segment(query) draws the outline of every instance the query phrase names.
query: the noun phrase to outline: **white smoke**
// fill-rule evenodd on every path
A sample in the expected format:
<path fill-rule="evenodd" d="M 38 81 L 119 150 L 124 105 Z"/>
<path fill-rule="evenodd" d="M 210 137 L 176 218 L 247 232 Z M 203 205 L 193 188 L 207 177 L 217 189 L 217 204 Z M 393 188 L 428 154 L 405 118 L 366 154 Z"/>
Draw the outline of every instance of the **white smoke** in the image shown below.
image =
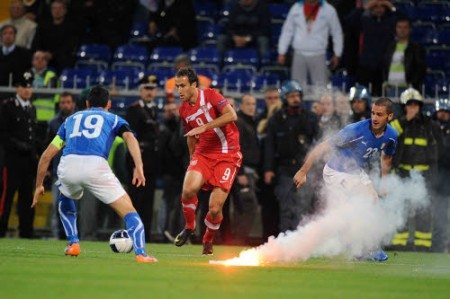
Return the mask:
<path fill-rule="evenodd" d="M 380 192 L 388 194 L 377 201 L 371 200 L 370 195 L 356 194 L 348 198 L 335 199 L 333 192 L 326 194 L 327 203 L 323 211 L 300 224 L 297 230 L 282 233 L 276 237 L 269 238 L 268 242 L 249 251 L 257 254 L 262 263 L 304 261 L 311 257 L 344 255 L 350 258 L 361 257 L 389 243 L 395 233 L 404 226 L 411 212 L 424 208 L 428 205 L 428 197 L 423 178 L 417 173 L 413 173 L 410 178 L 401 179 L 397 176 L 391 174 L 383 179 Z M 378 185 L 381 181 L 375 179 L 374 184 Z M 245 254 L 250 252 L 246 251 L 240 254 Z"/>

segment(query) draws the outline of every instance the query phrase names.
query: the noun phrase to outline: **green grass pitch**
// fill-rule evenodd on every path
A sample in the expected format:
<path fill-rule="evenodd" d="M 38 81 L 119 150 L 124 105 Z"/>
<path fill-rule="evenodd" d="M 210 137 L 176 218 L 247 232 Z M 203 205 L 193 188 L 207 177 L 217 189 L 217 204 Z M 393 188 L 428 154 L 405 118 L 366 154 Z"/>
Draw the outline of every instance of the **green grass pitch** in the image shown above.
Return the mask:
<path fill-rule="evenodd" d="M 236 256 L 243 248 L 237 247 L 215 246 L 215 257 L 200 256 L 201 246 L 188 245 L 178 248 L 169 244 L 149 244 L 146 248 L 160 260 L 155 264 L 135 264 L 133 254 L 115 254 L 110 250 L 107 242 L 81 242 L 82 254 L 78 257 L 66 257 L 62 254 L 66 242 L 38 240 L 0 239 L 0 299 L 23 298 L 68 298 L 118 298 L 122 299 L 145 298 L 232 298 L 273 298 L 277 299 L 294 298 L 450 298 L 450 255 L 438 254 L 403 253 L 390 253 L 390 259 L 387 263 L 354 262 L 341 258 L 327 258 L 313 259 L 302 263 L 282 264 L 260 267 L 227 267 L 208 264 L 208 260 Z"/>

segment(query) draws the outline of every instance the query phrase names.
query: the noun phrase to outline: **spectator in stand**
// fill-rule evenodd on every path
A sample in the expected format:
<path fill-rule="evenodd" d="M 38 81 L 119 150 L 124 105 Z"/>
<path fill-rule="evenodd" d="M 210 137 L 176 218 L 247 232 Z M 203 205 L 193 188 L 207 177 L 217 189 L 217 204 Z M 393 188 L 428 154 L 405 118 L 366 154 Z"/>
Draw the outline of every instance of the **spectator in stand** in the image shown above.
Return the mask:
<path fill-rule="evenodd" d="M 335 102 L 332 93 L 324 93 L 320 99 L 320 102 L 323 108 L 323 112 L 321 116 L 319 116 L 319 128 L 321 137 L 328 137 L 332 134 L 337 132 L 342 126 L 341 120 L 336 111 L 335 106 Z"/>
<path fill-rule="evenodd" d="M 145 6 L 149 11 L 149 23 L 148 32 L 151 39 L 150 48 L 158 46 L 181 46 L 184 51 L 191 49 L 197 45 L 197 36 L 196 17 L 194 9 L 193 1 L 189 0 L 156 0 L 154 1 L 148 1 L 148 5 Z"/>
<path fill-rule="evenodd" d="M 12 25 L 8 24 L 1 27 L 0 31 L 1 41 L 3 45 L 0 52 L 0 86 L 6 86 L 10 85 L 14 81 L 16 77 L 22 76 L 24 72 L 30 68 L 31 64 L 31 55 L 30 51 L 25 48 L 16 45 L 15 40 L 17 32 L 16 28 Z"/>
<path fill-rule="evenodd" d="M 256 195 L 256 186 L 258 178 L 258 169 L 261 159 L 261 155 L 258 137 L 256 128 L 257 124 L 256 117 L 256 98 L 249 94 L 245 94 L 242 98 L 239 111 L 237 113 L 238 118 L 236 124 L 239 130 L 240 140 L 240 145 L 242 150 L 243 158 L 242 167 L 239 169 L 236 180 L 232 190 L 232 195 L 234 207 L 234 225 L 233 223 L 235 241 L 239 244 L 243 245 L 247 244 L 257 211 L 258 203 Z"/>
<path fill-rule="evenodd" d="M 31 48 L 32 42 L 35 35 L 36 29 L 37 24 L 33 21 L 29 19 L 25 16 L 26 11 L 22 0 L 11 0 L 9 8 L 10 18 L 0 23 L 0 28 L 4 25 L 9 24 L 13 25 L 17 30 L 16 41 L 16 45 L 29 49 Z"/>
<path fill-rule="evenodd" d="M 291 69 L 291 79 L 297 81 L 303 86 L 308 85 L 308 74 L 310 78 L 311 85 L 325 86 L 328 81 L 328 76 L 326 60 L 326 52 L 328 44 L 329 35 L 332 35 L 334 54 L 330 62 L 330 66 L 333 70 L 338 66 L 343 48 L 343 35 L 341 26 L 335 9 L 325 1 L 321 0 L 304 0 L 294 4 L 291 8 L 282 29 L 278 44 L 278 62 L 283 65 L 286 63 L 286 54 L 291 43 L 294 51 Z"/>
<path fill-rule="evenodd" d="M 236 2 L 234 6 L 231 9 L 225 35 L 219 36 L 217 46 L 219 50 L 222 53 L 231 48 L 238 48 L 253 47 L 258 49 L 260 57 L 268 57 L 270 49 L 270 13 L 264 0 L 241 0 Z"/>
<path fill-rule="evenodd" d="M 270 236 L 277 236 L 279 231 L 278 226 L 278 220 L 279 208 L 275 197 L 274 190 L 275 183 L 271 182 L 267 183 L 261 178 L 258 182 L 258 197 L 261 208 L 262 230 L 263 230 L 262 235 L 264 242 Z M 264 92 L 265 108 L 263 112 L 257 117 L 258 121 L 257 132 L 260 139 L 261 153 L 264 153 L 265 142 L 265 138 L 267 134 L 269 120 L 282 106 L 279 89 L 276 87 L 268 87 Z M 263 162 L 263 157 L 262 156 L 259 165 L 259 178 L 264 176 L 262 164 Z"/>
<path fill-rule="evenodd" d="M 398 18 L 396 25 L 396 39 L 390 43 L 384 56 L 383 67 L 383 79 L 389 86 L 396 86 L 405 89 L 409 86 L 411 86 L 418 90 L 422 90 L 422 86 L 426 73 L 425 51 L 422 46 L 410 40 L 411 26 L 411 21 L 407 18 Z"/>
<path fill-rule="evenodd" d="M 175 99 L 175 76 L 167 80 L 166 81 L 165 85 L 166 99 L 167 102 L 173 102 Z M 191 66 L 190 60 L 188 56 L 185 54 L 180 54 L 175 58 L 174 65 L 175 72 L 182 68 L 186 68 Z M 199 87 L 203 89 L 208 88 L 210 87 L 211 83 L 211 79 L 203 75 L 198 75 L 199 85 Z"/>
<path fill-rule="evenodd" d="M 324 111 L 324 108 L 322 102 L 318 101 L 314 101 L 314 102 L 311 106 L 311 111 L 319 118 L 323 115 Z"/>
<path fill-rule="evenodd" d="M 33 49 L 47 51 L 52 54 L 52 59 L 50 62 L 50 66 L 54 67 L 58 73 L 64 68 L 72 66 L 74 62 L 74 54 L 77 48 L 80 28 L 77 28 L 76 23 L 72 22 L 67 16 L 67 3 L 63 0 L 53 0 L 51 7 L 51 18 L 48 20 L 44 20 L 38 24 L 36 35 L 33 45 Z"/>
<path fill-rule="evenodd" d="M 357 8 L 349 15 L 349 24 L 357 30 L 360 34 L 359 57 L 359 64 L 357 72 L 357 82 L 366 86 L 368 86 L 374 96 L 380 96 L 383 79 L 383 58 L 390 44 L 394 41 L 395 33 L 395 23 L 396 21 L 395 8 L 391 2 L 386 0 L 370 0 L 361 8 Z"/>

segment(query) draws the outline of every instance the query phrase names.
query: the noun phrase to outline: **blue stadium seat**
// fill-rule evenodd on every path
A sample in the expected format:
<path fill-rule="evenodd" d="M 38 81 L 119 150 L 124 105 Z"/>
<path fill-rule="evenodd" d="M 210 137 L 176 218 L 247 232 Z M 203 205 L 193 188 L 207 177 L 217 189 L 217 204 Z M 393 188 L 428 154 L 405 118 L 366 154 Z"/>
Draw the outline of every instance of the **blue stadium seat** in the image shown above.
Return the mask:
<path fill-rule="evenodd" d="M 348 73 L 345 69 L 341 69 L 337 71 L 331 76 L 331 81 L 332 85 L 342 91 L 348 92 L 349 91 L 351 87 L 355 85 L 355 78 L 354 78 L 348 74 Z"/>
<path fill-rule="evenodd" d="M 127 61 L 138 62 L 142 64 L 144 67 L 147 63 L 149 57 L 147 49 L 143 46 L 136 45 L 132 44 L 127 44 L 125 45 L 119 46 L 116 50 L 114 54 L 114 61 Z"/>
<path fill-rule="evenodd" d="M 121 88 L 130 89 L 137 88 L 139 81 L 139 71 L 132 70 L 128 69 L 122 70 L 108 70 L 101 73 L 99 77 L 99 82 L 103 85 L 108 86 L 112 85 Z"/>
<path fill-rule="evenodd" d="M 276 73 L 272 73 L 270 74 L 262 74 L 264 75 L 259 74 L 255 75 L 252 80 L 252 89 L 258 91 L 263 91 L 269 86 L 275 86 L 279 87 L 281 83 L 280 77 Z"/>
<path fill-rule="evenodd" d="M 198 25 L 197 29 L 199 42 L 203 44 L 207 43 L 208 44 L 215 44 L 217 43 L 217 39 L 218 37 L 221 32 L 221 28 L 219 25 L 215 24 L 207 24 L 202 26 Z"/>
<path fill-rule="evenodd" d="M 175 75 L 175 71 L 172 66 L 164 65 L 153 65 L 148 68 L 148 69 L 146 73 L 148 75 L 152 74 L 156 76 L 158 80 L 158 85 L 161 87 L 165 86 L 164 85 L 166 80 L 173 77 Z"/>
<path fill-rule="evenodd" d="M 428 71 L 425 77 L 424 82 L 425 93 L 426 95 L 434 97 L 436 94 L 436 92 L 442 84 L 444 82 L 446 82 L 446 77 L 444 72 L 442 71 Z"/>
<path fill-rule="evenodd" d="M 436 39 L 438 38 L 436 29 L 434 23 L 430 22 L 424 22 L 426 23 L 419 22 L 417 22 L 412 25 L 411 39 L 415 42 L 419 43 L 423 45 L 429 45 L 436 44 L 438 40 Z"/>
<path fill-rule="evenodd" d="M 437 23 L 445 22 L 450 21 L 450 8 L 448 3 L 440 2 L 420 2 L 414 11 L 414 18 L 419 20 L 432 22 Z"/>
<path fill-rule="evenodd" d="M 102 61 L 108 63 L 109 63 L 111 57 L 111 53 L 110 49 L 107 45 L 103 44 L 84 44 L 79 47 L 79 48 L 76 55 L 78 60 L 87 60 Z"/>
<path fill-rule="evenodd" d="M 180 47 L 158 47 L 154 48 L 152 53 L 150 56 L 150 61 L 154 63 L 169 62 L 173 62 L 178 55 L 182 53 L 182 48 Z"/>
<path fill-rule="evenodd" d="M 430 69 L 435 70 L 440 70 L 449 71 L 450 69 L 450 48 L 442 47 L 429 47 L 427 50 L 426 55 L 426 59 L 427 65 Z"/>
<path fill-rule="evenodd" d="M 252 83 L 252 74 L 244 71 L 235 70 L 220 74 L 219 76 L 218 81 L 218 87 L 223 88 L 226 92 L 227 90 L 241 92 L 246 92 L 250 90 Z"/>
<path fill-rule="evenodd" d="M 67 68 L 62 71 L 60 76 L 61 88 L 84 88 L 88 87 L 97 83 L 97 73 L 93 69 L 87 68 L 83 68 L 75 69 Z"/>
<path fill-rule="evenodd" d="M 219 73 L 219 69 L 216 65 L 208 64 L 203 64 L 195 65 L 196 64 L 192 65 L 195 70 L 197 74 L 206 76 L 212 79 L 216 78 L 216 80 Z"/>
<path fill-rule="evenodd" d="M 437 33 L 438 37 L 438 43 L 441 44 L 449 45 L 450 47 L 450 26 L 446 26 L 439 28 L 439 29 Z"/>
<path fill-rule="evenodd" d="M 130 38 L 133 39 L 137 39 L 146 37 L 148 33 L 148 22 L 136 22 L 132 24 L 130 31 Z"/>
<path fill-rule="evenodd" d="M 262 75 L 266 75 L 277 74 L 281 81 L 282 82 L 289 79 L 290 77 L 290 72 L 288 67 L 279 65 L 272 65 L 274 66 L 269 65 L 267 66 L 262 66 L 259 72 Z"/>
<path fill-rule="evenodd" d="M 214 19 L 217 17 L 218 13 L 218 8 L 217 4 L 212 1 L 204 0 L 196 0 L 194 3 L 194 7 L 196 15 L 198 16 L 209 17 Z"/>
<path fill-rule="evenodd" d="M 256 49 L 248 48 L 244 48 L 246 49 L 235 49 L 229 50 L 225 52 L 223 60 L 225 64 L 226 65 L 228 65 L 233 64 L 231 65 L 238 64 L 249 65 L 258 66 L 259 62 L 259 60 L 258 53 Z"/>
<path fill-rule="evenodd" d="M 290 5 L 289 4 L 281 3 L 270 3 L 268 6 L 270 14 L 272 18 L 271 19 L 272 23 L 275 20 L 280 20 L 284 21 L 286 19 L 290 9 Z"/>
<path fill-rule="evenodd" d="M 98 73 L 107 69 L 108 69 L 108 65 L 106 62 L 93 60 L 78 60 L 75 64 L 75 68 L 78 69 L 90 69 Z"/>
<path fill-rule="evenodd" d="M 270 40 L 272 45 L 277 45 L 281 32 L 283 24 L 283 21 L 277 22 L 273 22 L 272 20 L 271 27 L 271 35 Z"/>
<path fill-rule="evenodd" d="M 126 114 L 127 108 L 136 101 L 136 98 L 132 97 L 113 97 L 111 100 L 111 107 L 110 112 L 111 112 L 118 115 L 125 118 Z"/>
<path fill-rule="evenodd" d="M 190 59 L 193 64 L 202 63 L 210 64 L 219 65 L 221 61 L 220 53 L 216 47 L 200 47 L 190 50 L 189 54 L 188 54 Z"/>
<path fill-rule="evenodd" d="M 413 19 L 415 15 L 415 6 L 413 2 L 408 0 L 406 0 L 401 1 L 394 1 L 394 4 L 396 8 L 399 13 L 410 18 L 411 19 Z"/>

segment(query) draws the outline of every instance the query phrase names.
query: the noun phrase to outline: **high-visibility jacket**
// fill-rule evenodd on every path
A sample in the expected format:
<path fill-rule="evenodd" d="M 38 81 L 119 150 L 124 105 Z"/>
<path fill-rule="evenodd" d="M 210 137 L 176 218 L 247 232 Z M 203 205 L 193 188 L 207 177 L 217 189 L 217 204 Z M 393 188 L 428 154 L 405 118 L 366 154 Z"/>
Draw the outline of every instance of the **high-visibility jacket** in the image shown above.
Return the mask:
<path fill-rule="evenodd" d="M 56 96 L 50 97 L 39 97 L 34 100 L 33 104 L 36 108 L 36 117 L 38 122 L 47 122 L 54 118 L 55 114 L 55 105 L 58 101 L 60 97 Z M 46 70 L 40 77 L 43 78 L 43 81 L 38 83 L 35 77 L 35 82 L 38 84 L 33 87 L 43 88 L 41 87 L 56 87 L 56 80 L 57 76 L 56 73 L 50 70 Z"/>

